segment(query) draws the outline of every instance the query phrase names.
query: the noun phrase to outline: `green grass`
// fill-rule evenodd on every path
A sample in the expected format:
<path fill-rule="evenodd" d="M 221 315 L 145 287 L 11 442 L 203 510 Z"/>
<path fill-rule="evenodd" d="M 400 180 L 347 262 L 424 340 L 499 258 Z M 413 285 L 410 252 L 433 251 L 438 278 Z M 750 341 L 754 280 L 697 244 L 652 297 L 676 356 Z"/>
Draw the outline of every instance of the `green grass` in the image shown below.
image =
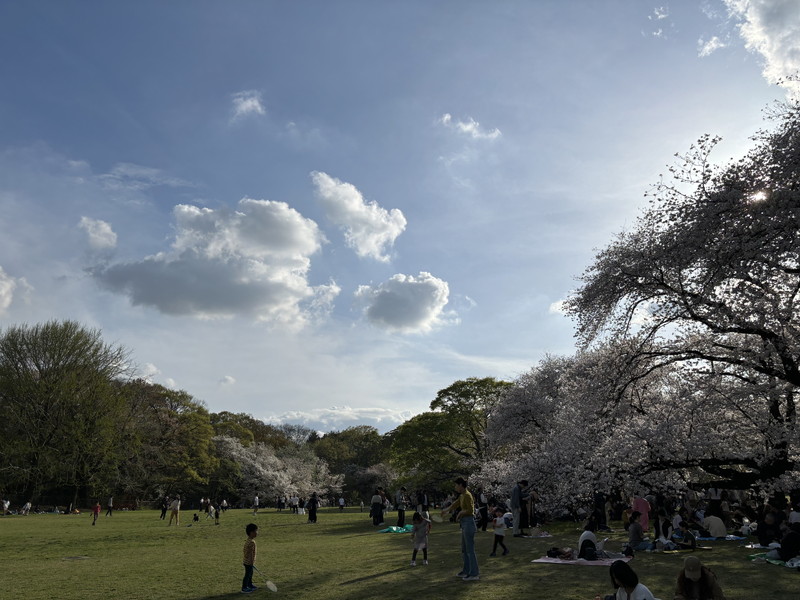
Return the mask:
<path fill-rule="evenodd" d="M 466 595 L 472 600 L 523 599 L 592 600 L 596 594 L 611 593 L 607 567 L 530 564 L 550 546 L 574 546 L 580 531 L 575 523 L 552 523 L 547 527 L 556 537 L 541 539 L 507 538 L 512 553 L 503 558 L 488 558 L 493 536 L 479 531 L 476 540 L 482 581 L 466 584 L 453 576 L 461 567 L 459 530 L 453 523 L 434 524 L 430 539 L 430 566 L 408 567 L 412 548 L 409 535 L 375 533 L 366 512 L 321 510 L 318 525 L 307 525 L 305 516 L 267 510 L 254 518 L 248 510 L 229 510 L 215 527 L 210 519 L 186 528 L 192 513 L 183 510 L 181 527 L 168 527 L 156 511 L 117 512 L 110 518 L 101 516 L 93 528 L 90 514 L 13 516 L 0 518 L 0 599 L 165 599 L 237 598 L 243 572 L 241 561 L 245 525 L 254 520 L 259 526 L 257 566 L 279 587 L 277 595 L 260 588 L 253 596 L 310 600 L 351 599 L 443 600 Z M 800 598 L 800 573 L 784 567 L 749 562 L 745 557 L 752 552 L 734 542 L 709 542 L 715 549 L 696 554 L 717 573 L 728 600 L 795 600 Z M 631 564 L 642 580 L 661 600 L 671 600 L 674 580 L 685 556 L 639 553 Z M 624 531 L 611 535 L 610 548 L 618 550 Z"/>

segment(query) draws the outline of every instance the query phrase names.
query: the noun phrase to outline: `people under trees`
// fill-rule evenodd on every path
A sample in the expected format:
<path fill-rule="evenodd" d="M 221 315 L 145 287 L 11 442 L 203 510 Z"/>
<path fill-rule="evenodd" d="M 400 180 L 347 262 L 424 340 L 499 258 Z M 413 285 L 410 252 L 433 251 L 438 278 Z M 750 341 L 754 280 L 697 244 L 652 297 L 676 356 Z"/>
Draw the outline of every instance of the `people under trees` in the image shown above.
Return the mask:
<path fill-rule="evenodd" d="M 796 403 L 800 385 L 800 315 L 795 291 L 800 287 L 800 122 L 800 103 L 787 103 L 772 110 L 770 128 L 755 135 L 752 149 L 740 160 L 714 167 L 710 158 L 718 138 L 704 135 L 650 191 L 650 202 L 634 225 L 601 250 L 583 275 L 580 286 L 563 306 L 576 321 L 581 347 L 573 356 L 547 356 L 512 382 L 497 401 L 487 420 L 486 439 L 495 452 L 481 464 L 478 479 L 513 483 L 525 475 L 540 492 L 539 506 L 550 511 L 572 504 L 575 498 L 591 498 L 595 491 L 651 489 L 672 493 L 692 487 L 705 487 L 710 513 L 725 521 L 734 510 L 721 490 L 767 488 L 789 491 L 800 475 L 800 429 L 797 425 Z"/>

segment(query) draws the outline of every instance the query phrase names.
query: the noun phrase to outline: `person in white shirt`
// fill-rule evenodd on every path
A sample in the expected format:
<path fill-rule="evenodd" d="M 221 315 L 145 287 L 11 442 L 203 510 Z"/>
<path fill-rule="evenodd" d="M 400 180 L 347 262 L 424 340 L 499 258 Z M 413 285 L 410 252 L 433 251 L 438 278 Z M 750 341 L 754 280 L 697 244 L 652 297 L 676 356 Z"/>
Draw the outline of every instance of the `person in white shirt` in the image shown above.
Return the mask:
<path fill-rule="evenodd" d="M 604 543 L 609 538 L 606 538 L 602 541 L 598 542 L 595 532 L 597 529 L 597 525 L 595 521 L 590 519 L 587 523 L 578 541 L 578 558 L 587 558 L 586 553 L 586 548 L 594 548 L 595 552 L 595 556 L 603 551 Z"/>
<path fill-rule="evenodd" d="M 647 587 L 639 582 L 638 576 L 628 564 L 622 560 L 617 560 L 610 566 L 610 574 L 612 583 L 616 589 L 615 600 L 656 600 L 653 595 Z"/>
<path fill-rule="evenodd" d="M 509 551 L 504 542 L 506 526 L 504 515 L 504 511 L 502 507 L 495 507 L 494 512 L 494 517 L 491 522 L 494 532 L 494 542 L 492 551 L 489 556 L 492 557 L 496 556 L 496 549 L 499 544 L 503 549 L 503 556 L 507 555 Z"/>

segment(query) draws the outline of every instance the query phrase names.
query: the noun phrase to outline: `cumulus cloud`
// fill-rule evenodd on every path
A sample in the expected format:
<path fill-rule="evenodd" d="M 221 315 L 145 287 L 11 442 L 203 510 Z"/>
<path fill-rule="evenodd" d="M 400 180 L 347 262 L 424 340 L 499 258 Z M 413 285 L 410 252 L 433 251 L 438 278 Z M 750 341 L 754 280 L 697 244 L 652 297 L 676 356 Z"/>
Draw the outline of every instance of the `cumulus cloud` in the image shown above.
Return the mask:
<path fill-rule="evenodd" d="M 498 138 L 502 135 L 500 130 L 496 128 L 489 131 L 482 129 L 479 123 L 470 117 L 465 121 L 455 120 L 450 113 L 446 113 L 437 121 L 442 125 L 447 128 L 468 136 L 474 139 L 487 139 L 492 140 Z"/>
<path fill-rule="evenodd" d="M 146 257 L 139 261 L 113 264 L 93 271 L 101 285 L 117 293 L 126 294 L 134 305 L 152 306 L 164 314 L 193 316 L 201 318 L 251 316 L 260 320 L 298 325 L 305 323 L 304 304 L 332 295 L 331 286 L 322 286 L 318 289 L 309 286 L 307 279 L 311 255 L 318 251 L 324 239 L 316 224 L 282 202 L 244 198 L 239 202 L 237 211 L 216 210 L 180 204 L 174 208 L 175 238 L 170 251 Z"/>
<path fill-rule="evenodd" d="M 84 216 L 79 223 L 79 227 L 85 231 L 87 235 L 89 244 L 92 249 L 96 251 L 107 251 L 115 248 L 117 244 L 117 235 L 112 229 L 110 224 L 104 221 L 94 219 Z"/>
<path fill-rule="evenodd" d="M 359 425 L 372 425 L 382 432 L 390 430 L 410 419 L 414 414 L 409 411 L 396 410 L 374 407 L 355 408 L 348 406 L 333 406 L 329 408 L 312 409 L 304 411 L 291 411 L 268 417 L 264 420 L 271 423 L 282 424 L 287 423 L 300 424 L 315 430 L 325 432 L 344 429 L 348 427 Z"/>
<path fill-rule="evenodd" d="M 566 300 L 559 300 L 550 304 L 548 309 L 548 313 L 551 314 L 562 315 L 562 316 L 566 315 Z"/>
<path fill-rule="evenodd" d="M 260 92 L 253 90 L 246 90 L 232 94 L 232 115 L 231 120 L 236 121 L 241 119 L 250 115 L 264 115 L 266 111 L 262 102 L 262 96 Z"/>
<path fill-rule="evenodd" d="M 388 262 L 389 257 L 385 252 L 393 246 L 395 240 L 405 229 L 407 222 L 402 212 L 398 209 L 386 210 L 373 201 L 367 202 L 357 188 L 349 183 L 343 182 L 323 172 L 311 172 L 311 177 L 316 189 L 316 194 L 326 211 L 327 217 L 344 231 L 346 243 L 361 257 L 370 257 L 383 262 Z"/>
<path fill-rule="evenodd" d="M 698 57 L 706 57 L 719 49 L 726 47 L 726 45 L 718 36 L 713 36 L 710 40 L 704 41 L 702 37 L 698 40 Z"/>
<path fill-rule="evenodd" d="M 0 266 L 0 315 L 4 314 L 11 305 L 17 285 L 17 281 L 12 277 L 5 273 L 4 269 Z"/>
<path fill-rule="evenodd" d="M 360 285 L 354 296 L 366 304 L 365 315 L 371 324 L 393 331 L 409 333 L 430 331 L 436 325 L 458 321 L 454 313 L 444 313 L 444 307 L 448 304 L 449 288 L 448 283 L 426 272 L 420 272 L 418 276 L 398 274 L 377 286 Z"/>
<path fill-rule="evenodd" d="M 160 370 L 157 366 L 152 363 L 146 363 L 142 369 L 142 378 L 149 382 L 153 382 L 155 377 L 161 374 Z"/>
<path fill-rule="evenodd" d="M 796 73 L 800 68 L 800 3 L 795 0 L 725 0 L 731 15 L 739 21 L 739 31 L 748 49 L 758 53 L 764 58 L 763 76 L 772 83 Z M 798 92 L 796 81 L 792 88 Z"/>
<path fill-rule="evenodd" d="M 224 375 L 218 383 L 222 386 L 231 386 L 236 384 L 236 379 L 233 377 L 229 375 Z"/>

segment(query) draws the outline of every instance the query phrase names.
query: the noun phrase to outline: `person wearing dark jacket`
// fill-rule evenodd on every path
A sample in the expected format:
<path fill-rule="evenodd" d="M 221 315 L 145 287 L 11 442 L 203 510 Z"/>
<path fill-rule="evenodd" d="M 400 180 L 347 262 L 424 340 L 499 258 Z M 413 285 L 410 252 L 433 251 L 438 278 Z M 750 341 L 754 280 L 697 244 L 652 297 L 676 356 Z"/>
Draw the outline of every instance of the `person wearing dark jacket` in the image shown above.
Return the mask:
<path fill-rule="evenodd" d="M 760 546 L 767 546 L 771 543 L 779 541 L 781 538 L 781 534 L 780 527 L 773 513 L 770 512 L 765 514 L 763 520 L 758 523 L 756 533 Z"/>
<path fill-rule="evenodd" d="M 710 569 L 702 565 L 696 556 L 690 556 L 685 559 L 683 568 L 678 575 L 673 600 L 726 600 L 714 574 Z"/>

